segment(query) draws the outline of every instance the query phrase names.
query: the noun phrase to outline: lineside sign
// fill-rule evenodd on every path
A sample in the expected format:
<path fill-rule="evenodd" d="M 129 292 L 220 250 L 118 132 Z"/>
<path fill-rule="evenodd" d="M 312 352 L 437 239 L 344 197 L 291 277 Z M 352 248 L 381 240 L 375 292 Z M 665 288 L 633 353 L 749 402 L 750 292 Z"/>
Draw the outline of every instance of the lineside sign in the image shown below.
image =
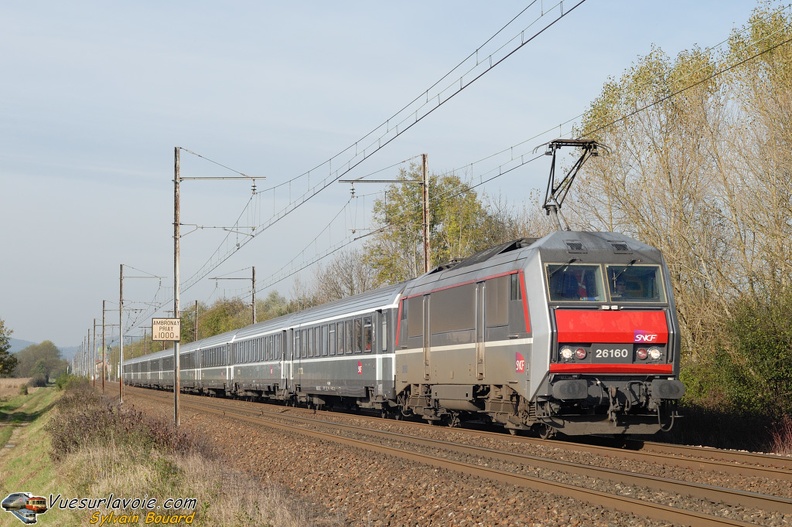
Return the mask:
<path fill-rule="evenodd" d="M 180 341 L 180 318 L 152 318 L 152 341 Z"/>

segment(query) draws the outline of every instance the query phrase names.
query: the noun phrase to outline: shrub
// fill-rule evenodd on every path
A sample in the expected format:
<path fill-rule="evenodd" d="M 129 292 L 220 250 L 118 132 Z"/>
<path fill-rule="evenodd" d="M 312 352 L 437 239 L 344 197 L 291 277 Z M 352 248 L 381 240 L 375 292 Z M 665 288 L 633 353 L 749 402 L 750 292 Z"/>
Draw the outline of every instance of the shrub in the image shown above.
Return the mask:
<path fill-rule="evenodd" d="M 47 381 L 45 377 L 40 375 L 39 375 L 32 377 L 28 383 L 29 387 L 46 387 L 47 385 Z"/>
<path fill-rule="evenodd" d="M 173 424 L 162 419 L 148 417 L 133 407 L 111 404 L 92 389 L 90 383 L 84 380 L 69 382 L 65 395 L 60 398 L 57 407 L 58 415 L 48 426 L 53 448 L 53 457 L 57 460 L 84 447 L 113 444 L 119 447 L 129 446 L 144 457 L 154 448 L 165 452 L 184 452 L 197 449 L 205 449 L 204 445 L 192 439 L 185 433 L 176 428 Z"/>
<path fill-rule="evenodd" d="M 788 415 L 785 415 L 777 422 L 772 431 L 772 452 L 784 455 L 792 455 L 792 416 Z"/>
<path fill-rule="evenodd" d="M 78 379 L 82 379 L 69 374 L 64 372 L 56 378 L 55 383 L 56 387 L 60 390 L 64 390 L 68 387 L 70 383 L 74 382 Z"/>

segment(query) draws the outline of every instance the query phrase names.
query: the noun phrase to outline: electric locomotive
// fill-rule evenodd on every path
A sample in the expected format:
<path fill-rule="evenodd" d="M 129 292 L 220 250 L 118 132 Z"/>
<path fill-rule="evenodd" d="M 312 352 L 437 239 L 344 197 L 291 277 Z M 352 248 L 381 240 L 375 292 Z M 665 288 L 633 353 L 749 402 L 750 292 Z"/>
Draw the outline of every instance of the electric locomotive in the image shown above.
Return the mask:
<path fill-rule="evenodd" d="M 501 424 L 511 431 L 534 429 L 546 437 L 558 432 L 568 435 L 603 434 L 649 434 L 671 427 L 677 402 L 685 392 L 679 379 L 679 333 L 667 269 L 658 250 L 619 234 L 557 231 L 539 240 L 520 240 L 499 246 L 409 282 L 401 300 L 396 347 L 396 380 L 398 404 L 402 411 L 435 422 L 452 424 L 483 418 Z"/>

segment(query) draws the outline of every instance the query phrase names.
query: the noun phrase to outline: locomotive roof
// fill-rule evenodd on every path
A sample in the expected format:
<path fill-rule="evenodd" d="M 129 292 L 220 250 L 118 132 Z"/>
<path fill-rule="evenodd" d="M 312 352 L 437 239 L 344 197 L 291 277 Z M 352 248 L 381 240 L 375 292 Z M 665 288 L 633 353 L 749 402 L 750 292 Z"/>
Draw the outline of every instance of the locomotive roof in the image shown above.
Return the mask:
<path fill-rule="evenodd" d="M 642 261 L 659 263 L 662 259 L 657 249 L 621 234 L 608 232 L 555 231 L 542 238 L 522 238 L 496 246 L 459 261 L 450 263 L 435 269 L 411 282 L 405 291 L 405 296 L 424 294 L 428 291 L 454 283 L 480 280 L 487 277 L 516 270 L 523 266 L 525 260 L 538 251 L 545 261 L 567 261 L 573 258 L 583 260 L 586 254 L 608 254 L 611 261 L 629 261 L 639 254 Z"/>

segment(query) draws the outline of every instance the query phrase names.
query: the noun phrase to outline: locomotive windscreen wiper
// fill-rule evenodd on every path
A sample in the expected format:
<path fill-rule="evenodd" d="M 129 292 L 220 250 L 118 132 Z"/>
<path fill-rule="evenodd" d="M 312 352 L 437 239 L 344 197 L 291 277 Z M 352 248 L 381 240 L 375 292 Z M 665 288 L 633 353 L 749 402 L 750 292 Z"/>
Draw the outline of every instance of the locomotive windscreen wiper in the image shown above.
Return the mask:
<path fill-rule="evenodd" d="M 565 265 L 561 266 L 554 270 L 548 275 L 548 279 L 551 278 L 560 271 L 562 271 L 566 272 L 570 265 L 579 260 L 576 258 L 571 258 Z"/>
<path fill-rule="evenodd" d="M 626 266 L 620 271 L 618 273 L 614 273 L 614 275 L 611 280 L 613 281 L 614 286 L 615 286 L 617 279 L 632 266 L 636 263 L 640 262 L 640 259 L 634 259 Z"/>

